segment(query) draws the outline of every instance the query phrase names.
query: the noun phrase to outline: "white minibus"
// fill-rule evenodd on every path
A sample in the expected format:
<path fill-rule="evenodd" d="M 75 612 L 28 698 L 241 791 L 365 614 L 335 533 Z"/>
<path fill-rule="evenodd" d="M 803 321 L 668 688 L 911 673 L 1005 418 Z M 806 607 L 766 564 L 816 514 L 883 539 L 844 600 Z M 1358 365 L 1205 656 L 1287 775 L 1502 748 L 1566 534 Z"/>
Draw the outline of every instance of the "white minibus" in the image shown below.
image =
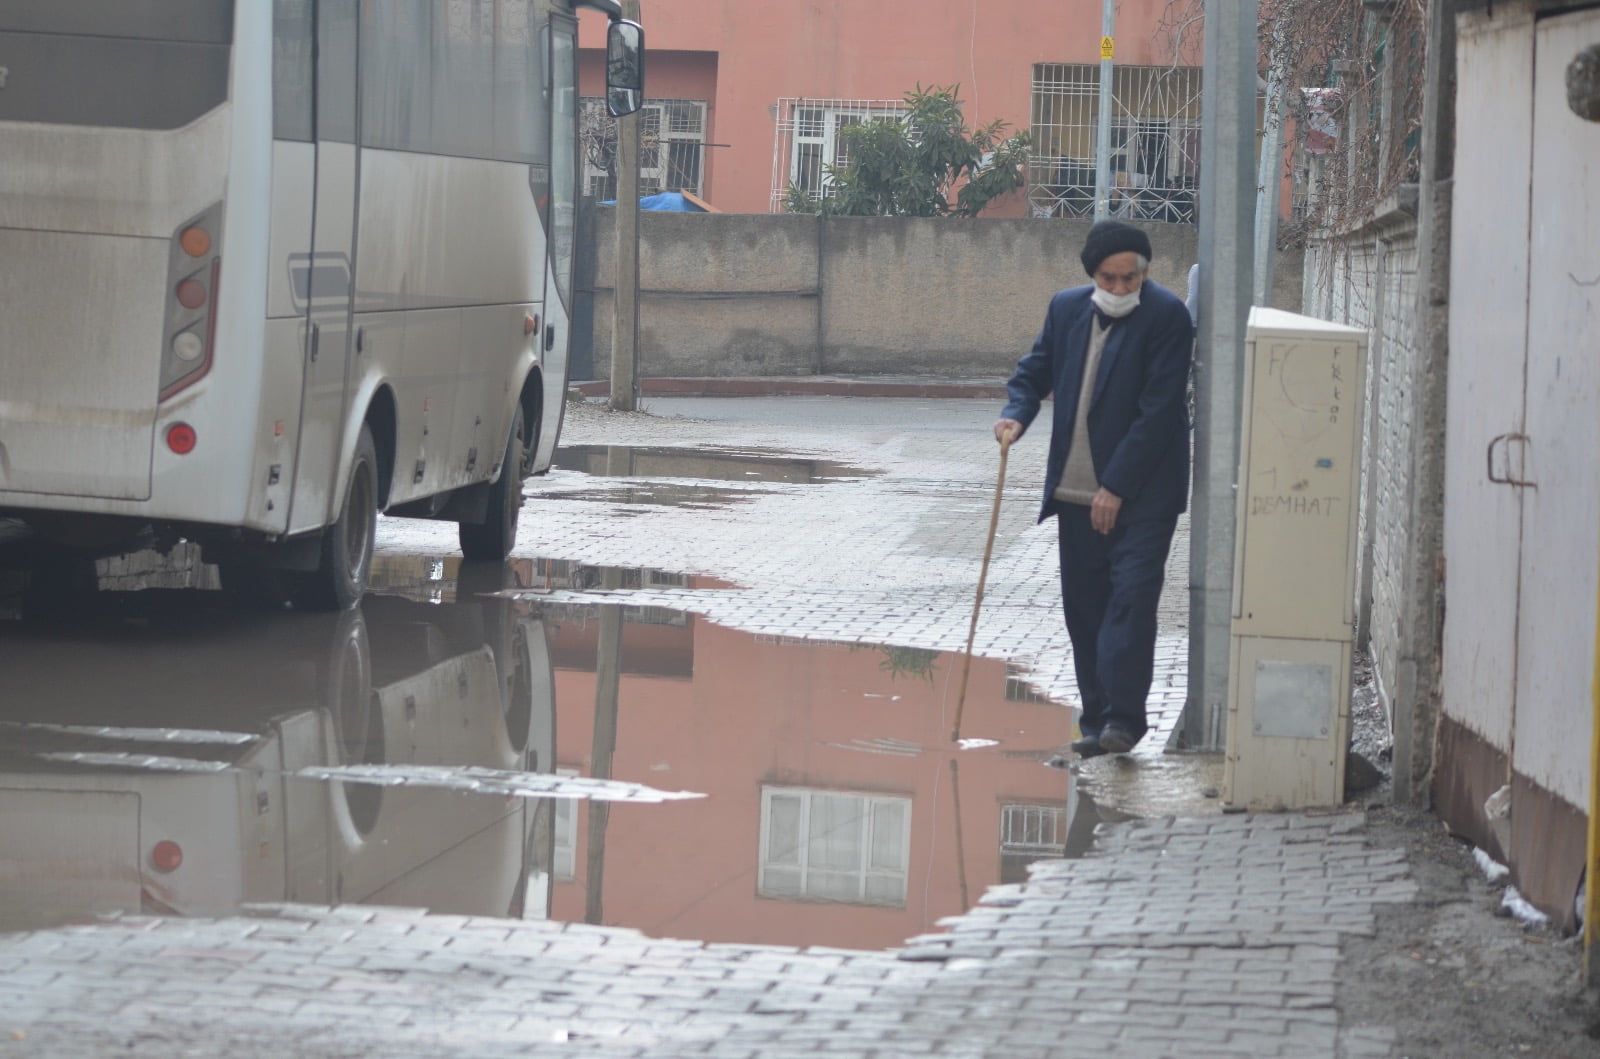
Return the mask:
<path fill-rule="evenodd" d="M 567 374 L 578 170 L 577 3 L 607 11 L 608 106 L 620 115 L 641 103 L 643 33 L 614 0 L 6 0 L 0 7 L 0 517 L 28 522 L 36 539 L 83 556 L 189 539 L 219 566 L 226 589 L 317 610 L 351 607 L 366 587 L 377 513 L 457 521 L 464 556 L 498 560 L 513 546 L 524 475 L 548 470 L 560 429 Z"/>

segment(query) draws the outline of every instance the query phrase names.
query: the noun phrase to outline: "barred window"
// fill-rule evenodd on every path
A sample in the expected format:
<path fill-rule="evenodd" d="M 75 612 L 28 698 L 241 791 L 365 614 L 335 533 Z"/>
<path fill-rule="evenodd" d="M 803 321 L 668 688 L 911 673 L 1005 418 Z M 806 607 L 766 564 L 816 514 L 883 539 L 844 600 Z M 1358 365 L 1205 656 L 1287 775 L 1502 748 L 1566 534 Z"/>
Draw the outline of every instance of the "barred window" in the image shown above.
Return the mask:
<path fill-rule="evenodd" d="M 1195 67 L 1118 66 L 1113 69 L 1110 162 L 1109 211 L 1114 217 L 1193 224 L 1197 214 L 1200 159 L 1202 70 Z M 1086 216 L 1094 213 L 1098 146 L 1100 69 L 1098 65 L 1042 63 L 1034 66 L 1031 117 L 1034 149 L 1029 168 L 1029 198 L 1034 216 Z"/>
<path fill-rule="evenodd" d="M 702 100 L 660 99 L 645 101 L 641 109 L 640 195 L 648 195 L 666 191 L 687 191 L 698 196 L 704 193 L 704 161 L 706 145 L 707 102 Z M 584 147 L 584 193 L 604 201 L 616 198 L 615 160 L 617 133 L 616 120 L 607 115 L 602 98 L 588 97 L 583 98 L 579 133 Z"/>
<path fill-rule="evenodd" d="M 775 110 L 777 122 L 775 143 L 771 211 L 782 211 L 790 186 L 798 188 L 814 200 L 830 196 L 832 189 L 827 167 L 843 168 L 848 163 L 847 153 L 838 134 L 842 129 L 877 118 L 903 119 L 908 110 L 903 102 L 882 100 L 824 100 L 786 98 L 778 100 Z"/>

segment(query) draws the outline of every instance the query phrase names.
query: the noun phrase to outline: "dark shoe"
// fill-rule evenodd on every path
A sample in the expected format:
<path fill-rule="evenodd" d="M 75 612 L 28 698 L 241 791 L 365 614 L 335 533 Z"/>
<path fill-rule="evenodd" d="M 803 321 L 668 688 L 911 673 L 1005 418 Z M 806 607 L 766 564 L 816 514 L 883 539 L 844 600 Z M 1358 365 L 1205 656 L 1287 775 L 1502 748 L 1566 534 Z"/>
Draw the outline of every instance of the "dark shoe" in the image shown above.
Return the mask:
<path fill-rule="evenodd" d="M 1099 734 L 1098 743 L 1102 752 L 1107 753 L 1120 754 L 1130 752 L 1139 739 L 1116 727 L 1108 727 Z"/>
<path fill-rule="evenodd" d="M 1071 750 L 1080 758 L 1090 758 L 1102 755 L 1107 752 L 1097 736 L 1085 736 L 1070 743 Z"/>

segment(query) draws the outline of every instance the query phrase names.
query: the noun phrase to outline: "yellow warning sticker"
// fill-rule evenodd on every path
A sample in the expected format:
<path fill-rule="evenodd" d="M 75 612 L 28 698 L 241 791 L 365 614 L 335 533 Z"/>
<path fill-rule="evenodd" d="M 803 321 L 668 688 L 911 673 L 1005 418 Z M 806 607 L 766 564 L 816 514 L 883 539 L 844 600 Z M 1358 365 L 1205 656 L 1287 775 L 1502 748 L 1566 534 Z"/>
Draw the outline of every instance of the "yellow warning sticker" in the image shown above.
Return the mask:
<path fill-rule="evenodd" d="M 1114 38 L 1111 36 L 1102 36 L 1100 39 L 1100 56 L 1102 61 L 1108 61 L 1113 59 L 1114 55 Z"/>

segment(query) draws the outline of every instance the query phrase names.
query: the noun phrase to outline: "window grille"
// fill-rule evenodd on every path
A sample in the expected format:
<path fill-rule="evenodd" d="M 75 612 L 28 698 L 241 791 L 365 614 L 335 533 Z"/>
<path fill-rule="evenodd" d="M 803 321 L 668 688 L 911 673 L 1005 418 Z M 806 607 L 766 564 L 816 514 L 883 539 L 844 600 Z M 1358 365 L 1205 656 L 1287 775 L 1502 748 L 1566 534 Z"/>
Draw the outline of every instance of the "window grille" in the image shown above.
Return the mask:
<path fill-rule="evenodd" d="M 604 579 L 604 569 L 575 561 L 539 558 L 533 561 L 534 580 L 536 587 L 582 591 L 602 588 Z M 621 569 L 617 588 L 623 590 L 646 590 L 654 588 L 678 588 L 688 586 L 688 577 L 681 573 L 648 568 Z M 681 610 L 649 605 L 623 605 L 624 621 L 636 624 L 683 626 L 688 622 L 688 614 Z M 590 604 L 546 604 L 547 612 L 564 616 L 584 627 L 590 619 L 598 616 L 599 608 Z"/>
<path fill-rule="evenodd" d="M 1113 67 L 1109 207 L 1112 217 L 1193 224 L 1197 215 L 1201 132 L 1201 69 L 1196 67 L 1117 66 Z M 1031 121 L 1034 146 L 1029 168 L 1029 200 L 1034 217 L 1087 216 L 1094 213 L 1099 109 L 1099 65 L 1045 63 L 1034 66 Z"/>
<path fill-rule="evenodd" d="M 1035 855 L 1044 853 L 1060 854 L 1065 846 L 1067 831 L 1067 816 L 1065 807 L 1046 805 L 1008 804 L 1002 806 L 1001 835 L 1001 849 L 1003 854 Z"/>
<path fill-rule="evenodd" d="M 1028 703 L 1051 704 L 1052 701 L 1048 695 L 1036 689 L 1024 678 L 1022 668 L 1008 662 L 1006 669 L 1006 675 L 1004 689 L 1004 697 L 1007 701 Z"/>
<path fill-rule="evenodd" d="M 782 212 L 791 185 L 800 189 L 814 201 L 833 194 L 827 166 L 839 168 L 848 164 L 847 154 L 838 134 L 841 129 L 877 118 L 903 118 L 908 109 L 902 101 L 784 98 L 777 101 L 771 204 L 771 212 Z"/>
<path fill-rule="evenodd" d="M 1069 820 L 1066 807 L 1053 805 L 1007 804 L 1002 806 L 1000 833 L 1000 871 L 1002 883 L 1021 883 L 1028 879 L 1028 865 L 1044 859 L 1057 859 L 1065 855 Z"/>
<path fill-rule="evenodd" d="M 699 196 L 703 194 L 707 102 L 698 100 L 660 99 L 645 101 L 640 111 L 640 196 L 667 191 L 687 191 Z M 616 198 L 615 160 L 617 136 L 616 120 L 607 115 L 602 98 L 586 97 L 581 100 L 580 135 L 584 150 L 583 186 L 586 194 L 604 201 Z"/>

